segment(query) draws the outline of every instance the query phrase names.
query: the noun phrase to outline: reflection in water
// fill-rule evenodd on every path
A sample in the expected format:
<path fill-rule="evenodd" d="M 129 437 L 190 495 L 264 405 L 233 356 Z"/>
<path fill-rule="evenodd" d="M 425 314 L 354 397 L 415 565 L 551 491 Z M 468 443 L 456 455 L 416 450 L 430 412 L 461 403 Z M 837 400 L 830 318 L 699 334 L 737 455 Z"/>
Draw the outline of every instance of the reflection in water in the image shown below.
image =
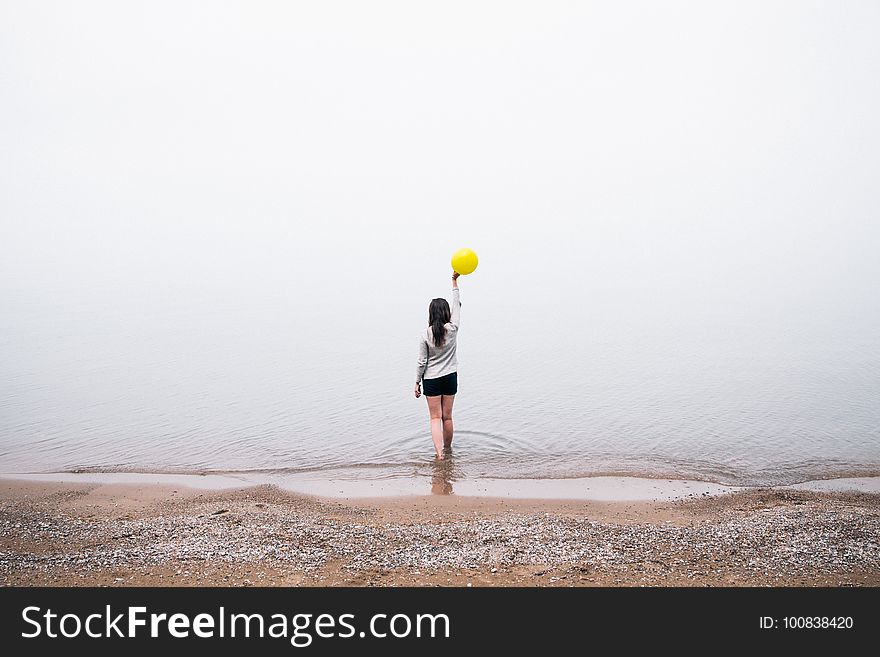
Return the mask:
<path fill-rule="evenodd" d="M 433 466 L 431 492 L 434 495 L 449 495 L 453 494 L 454 468 L 451 449 L 445 449 L 444 454 L 445 458 L 442 460 L 434 459 Z"/>

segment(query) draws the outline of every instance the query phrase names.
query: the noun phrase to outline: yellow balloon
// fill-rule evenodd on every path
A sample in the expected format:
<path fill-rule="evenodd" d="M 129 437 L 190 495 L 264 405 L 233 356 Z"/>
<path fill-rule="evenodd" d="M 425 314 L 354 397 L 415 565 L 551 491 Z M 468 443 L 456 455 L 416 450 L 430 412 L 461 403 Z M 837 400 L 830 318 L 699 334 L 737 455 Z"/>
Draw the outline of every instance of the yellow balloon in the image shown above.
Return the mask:
<path fill-rule="evenodd" d="M 454 253 L 451 260 L 452 267 L 458 274 L 465 275 L 472 273 L 477 268 L 478 262 L 478 258 L 475 252 L 467 248 L 462 248 Z"/>

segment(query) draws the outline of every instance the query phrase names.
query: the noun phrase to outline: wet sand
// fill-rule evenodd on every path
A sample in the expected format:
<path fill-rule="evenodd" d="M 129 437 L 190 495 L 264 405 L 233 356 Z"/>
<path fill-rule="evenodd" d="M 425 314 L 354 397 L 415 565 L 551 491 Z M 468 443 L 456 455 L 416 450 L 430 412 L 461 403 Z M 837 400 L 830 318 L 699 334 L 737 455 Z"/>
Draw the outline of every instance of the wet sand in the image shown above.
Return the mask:
<path fill-rule="evenodd" d="M 861 492 L 820 492 L 787 488 L 692 494 L 674 499 L 611 501 L 600 499 L 533 499 L 436 495 L 335 499 L 310 497 L 269 486 L 217 489 L 148 482 L 28 481 L 0 479 L 0 585 L 335 585 L 497 586 L 830 585 L 880 585 L 880 494 Z"/>
<path fill-rule="evenodd" d="M 51 482 L 121 485 L 154 485 L 216 490 L 225 490 L 264 485 L 272 485 L 289 492 L 315 497 L 345 500 L 367 498 L 388 498 L 433 495 L 448 495 L 505 499 L 623 501 L 653 501 L 677 499 L 692 496 L 735 492 L 740 488 L 705 481 L 625 476 L 599 476 L 579 478 L 539 479 L 503 479 L 487 478 L 460 480 L 449 477 L 441 462 L 433 477 L 402 477 L 375 479 L 330 477 L 320 473 L 273 475 L 258 473 L 218 473 L 196 474 L 115 472 L 96 472 L 0 475 L 0 482 L 10 479 L 32 482 Z M 875 482 L 876 491 L 880 493 L 880 478 L 876 478 Z"/>
<path fill-rule="evenodd" d="M 224 490 L 271 485 L 286 491 L 315 497 L 345 500 L 349 499 L 447 495 L 509 499 L 577 500 L 619 502 L 672 500 L 705 495 L 716 495 L 747 490 L 746 488 L 706 481 L 679 479 L 658 476 L 600 475 L 579 478 L 507 479 L 494 478 L 460 479 L 450 475 L 450 470 L 439 461 L 431 477 L 419 476 L 381 478 L 341 477 L 325 472 L 275 474 L 260 472 L 165 473 L 119 472 L 68 472 L 33 474 L 0 474 L 0 482 L 11 480 L 52 483 L 127 484 L 135 486 L 154 485 L 215 490 Z M 880 476 L 863 476 L 809 481 L 775 488 L 811 491 L 880 493 Z"/>

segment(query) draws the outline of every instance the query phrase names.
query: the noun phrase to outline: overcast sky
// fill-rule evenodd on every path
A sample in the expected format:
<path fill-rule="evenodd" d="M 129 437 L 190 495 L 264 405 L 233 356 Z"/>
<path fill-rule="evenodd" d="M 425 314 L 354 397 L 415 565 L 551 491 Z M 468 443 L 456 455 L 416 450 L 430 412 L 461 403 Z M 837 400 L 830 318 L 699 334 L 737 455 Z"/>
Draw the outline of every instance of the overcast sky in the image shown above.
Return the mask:
<path fill-rule="evenodd" d="M 357 313 L 415 308 L 421 318 L 429 297 L 447 292 L 449 255 L 461 245 L 477 249 L 482 265 L 464 284 L 485 308 L 494 297 L 508 304 L 491 317 L 502 318 L 520 294 L 573 304 L 683 307 L 748 304 L 877 317 L 880 251 L 880 2 L 522 2 L 306 1 L 264 2 L 39 2 L 0 1 L 0 293 L 7 301 L 145 295 L 209 299 L 251 294 L 298 300 L 311 310 L 338 305 Z"/>

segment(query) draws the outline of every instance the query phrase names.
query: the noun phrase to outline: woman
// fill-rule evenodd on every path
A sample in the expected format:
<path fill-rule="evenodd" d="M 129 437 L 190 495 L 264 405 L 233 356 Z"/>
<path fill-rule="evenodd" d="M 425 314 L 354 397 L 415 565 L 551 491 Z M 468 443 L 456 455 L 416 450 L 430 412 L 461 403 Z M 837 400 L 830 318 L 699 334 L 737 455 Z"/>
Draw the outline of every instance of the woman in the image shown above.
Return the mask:
<path fill-rule="evenodd" d="M 457 371 L 456 348 L 457 337 L 460 321 L 460 301 L 457 281 L 459 274 L 455 271 L 452 276 L 452 308 L 444 298 L 434 298 L 429 305 L 429 327 L 420 335 L 417 374 L 414 394 L 417 399 L 422 394 L 421 385 L 424 378 L 424 392 L 428 405 L 432 438 L 438 460 L 444 460 L 444 450 L 450 450 L 453 438 L 453 427 L 452 410 L 457 388 Z"/>

